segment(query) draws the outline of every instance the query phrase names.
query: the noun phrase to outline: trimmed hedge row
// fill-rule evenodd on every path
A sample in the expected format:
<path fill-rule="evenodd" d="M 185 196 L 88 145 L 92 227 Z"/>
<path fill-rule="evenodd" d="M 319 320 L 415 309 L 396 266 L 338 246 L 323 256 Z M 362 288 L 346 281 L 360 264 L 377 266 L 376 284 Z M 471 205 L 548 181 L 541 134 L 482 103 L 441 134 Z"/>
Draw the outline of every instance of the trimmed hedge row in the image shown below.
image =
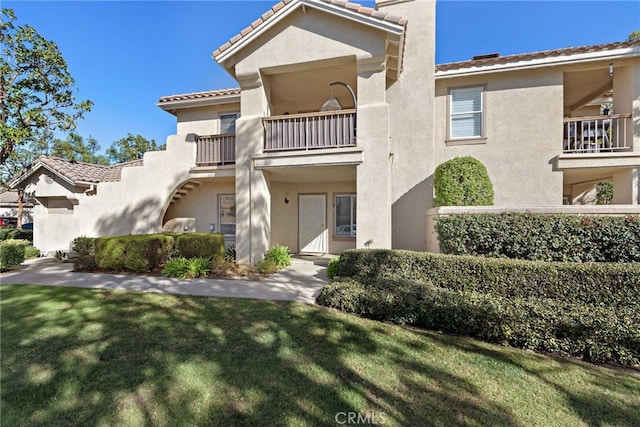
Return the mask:
<path fill-rule="evenodd" d="M 223 258 L 225 249 L 224 238 L 221 234 L 201 233 L 187 233 L 183 234 L 167 233 L 144 235 L 126 235 L 94 238 L 94 260 L 98 269 L 109 271 L 128 271 L 139 273 L 157 271 L 173 256 L 189 258 Z M 78 268 L 85 271 L 92 268 L 92 261 L 87 259 L 90 255 L 79 256 Z"/>
<path fill-rule="evenodd" d="M 502 297 L 536 297 L 558 299 L 568 303 L 591 304 L 602 304 L 608 307 L 635 306 L 640 310 L 640 263 L 553 263 L 437 254 L 422 252 L 383 250 L 349 250 L 341 254 L 336 276 L 351 278 L 364 283 L 379 279 L 408 280 L 415 282 L 427 282 L 439 287 L 454 290 L 487 293 Z"/>
<path fill-rule="evenodd" d="M 599 363 L 613 362 L 625 365 L 633 365 L 640 362 L 640 313 L 636 308 L 624 307 L 613 310 L 605 306 L 571 303 L 560 300 L 536 297 L 510 298 L 479 292 L 444 289 L 425 282 L 421 283 L 404 280 L 375 280 L 365 284 L 352 279 L 341 279 L 323 287 L 317 303 L 378 320 L 413 325 L 429 329 L 475 337 L 488 342 L 541 351 L 557 352 L 580 357 L 587 361 Z"/>
<path fill-rule="evenodd" d="M 456 214 L 439 217 L 436 222 L 436 229 L 440 243 L 440 249 L 443 253 L 461 255 L 475 255 L 545 261 L 604 262 L 640 262 L 640 216 L 626 216 L 620 217 L 604 216 L 554 215 L 527 213 L 501 213 L 499 214 Z"/>
<path fill-rule="evenodd" d="M 33 241 L 33 230 L 27 230 L 14 228 L 6 228 L 0 229 L 0 241 L 8 240 L 13 239 L 26 240 Z"/>
<path fill-rule="evenodd" d="M 177 252 L 179 257 L 190 258 L 200 258 L 223 259 L 225 252 L 224 235 L 216 233 L 186 233 L 177 235 L 175 239 Z"/>

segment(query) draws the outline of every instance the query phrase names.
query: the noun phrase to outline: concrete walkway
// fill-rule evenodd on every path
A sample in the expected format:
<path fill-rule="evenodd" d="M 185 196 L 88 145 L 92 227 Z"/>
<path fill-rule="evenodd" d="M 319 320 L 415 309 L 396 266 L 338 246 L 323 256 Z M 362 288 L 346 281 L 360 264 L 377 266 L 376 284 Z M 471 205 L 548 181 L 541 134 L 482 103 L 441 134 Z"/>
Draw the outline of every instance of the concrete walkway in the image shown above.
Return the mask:
<path fill-rule="evenodd" d="M 180 279 L 152 276 L 73 272 L 73 263 L 57 263 L 52 257 L 31 259 L 9 271 L 0 274 L 0 285 L 19 284 L 27 284 L 105 289 L 114 289 L 134 291 L 189 295 L 295 301 L 313 304 L 322 287 L 327 283 L 326 268 L 328 258 L 316 257 L 295 257 L 291 266 L 267 278 L 259 280 L 227 279 Z"/>

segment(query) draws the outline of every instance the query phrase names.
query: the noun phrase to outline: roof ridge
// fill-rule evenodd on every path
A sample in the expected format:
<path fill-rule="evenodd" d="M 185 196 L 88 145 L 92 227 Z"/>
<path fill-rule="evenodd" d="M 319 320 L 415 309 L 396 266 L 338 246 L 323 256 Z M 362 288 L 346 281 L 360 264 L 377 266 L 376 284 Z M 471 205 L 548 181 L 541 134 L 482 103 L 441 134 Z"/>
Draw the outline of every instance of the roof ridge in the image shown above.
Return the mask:
<path fill-rule="evenodd" d="M 212 55 L 214 59 L 261 26 L 268 21 L 286 6 L 293 2 L 304 3 L 306 0 L 281 0 L 274 5 L 248 26 L 232 37 L 226 42 L 215 50 Z M 381 11 L 376 8 L 367 7 L 358 3 L 353 3 L 346 0 L 315 0 L 339 7 L 351 12 L 357 13 L 380 21 L 384 21 L 403 26 L 407 24 L 408 20 L 390 13 Z"/>

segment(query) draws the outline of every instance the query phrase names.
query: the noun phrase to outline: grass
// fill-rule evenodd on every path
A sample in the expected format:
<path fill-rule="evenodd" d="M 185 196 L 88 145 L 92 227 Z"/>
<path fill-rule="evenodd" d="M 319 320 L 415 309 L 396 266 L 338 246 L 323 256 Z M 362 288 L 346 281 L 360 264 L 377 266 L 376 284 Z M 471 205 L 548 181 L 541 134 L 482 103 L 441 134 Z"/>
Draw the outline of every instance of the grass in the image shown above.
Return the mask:
<path fill-rule="evenodd" d="M 390 426 L 427 425 L 520 426 L 640 425 L 640 373 L 586 364 L 483 343 L 469 339 L 380 323 L 305 304 L 241 299 L 226 299 L 70 288 L 13 285 L 0 287 L 1 331 L 1 424 L 8 426 L 157 426 L 210 425 L 285 426 L 333 425 L 355 412 L 363 419 Z"/>

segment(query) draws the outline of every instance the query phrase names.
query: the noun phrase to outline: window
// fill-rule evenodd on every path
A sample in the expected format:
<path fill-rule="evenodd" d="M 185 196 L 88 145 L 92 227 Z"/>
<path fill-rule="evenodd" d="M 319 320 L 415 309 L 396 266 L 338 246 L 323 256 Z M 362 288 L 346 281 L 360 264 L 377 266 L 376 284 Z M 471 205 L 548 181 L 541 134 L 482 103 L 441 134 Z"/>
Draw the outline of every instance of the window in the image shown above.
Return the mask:
<path fill-rule="evenodd" d="M 236 230 L 236 210 L 235 195 L 219 195 L 219 214 L 220 234 L 235 236 Z"/>
<path fill-rule="evenodd" d="M 356 237 L 356 195 L 337 195 L 335 198 L 335 223 L 336 227 L 335 232 L 336 237 Z"/>
<path fill-rule="evenodd" d="M 226 114 L 220 114 L 220 134 L 235 134 L 235 123 L 237 119 L 241 115 L 238 113 L 230 113 Z"/>
<path fill-rule="evenodd" d="M 450 90 L 450 139 L 483 137 L 483 87 L 470 87 L 472 88 L 454 89 Z"/>

